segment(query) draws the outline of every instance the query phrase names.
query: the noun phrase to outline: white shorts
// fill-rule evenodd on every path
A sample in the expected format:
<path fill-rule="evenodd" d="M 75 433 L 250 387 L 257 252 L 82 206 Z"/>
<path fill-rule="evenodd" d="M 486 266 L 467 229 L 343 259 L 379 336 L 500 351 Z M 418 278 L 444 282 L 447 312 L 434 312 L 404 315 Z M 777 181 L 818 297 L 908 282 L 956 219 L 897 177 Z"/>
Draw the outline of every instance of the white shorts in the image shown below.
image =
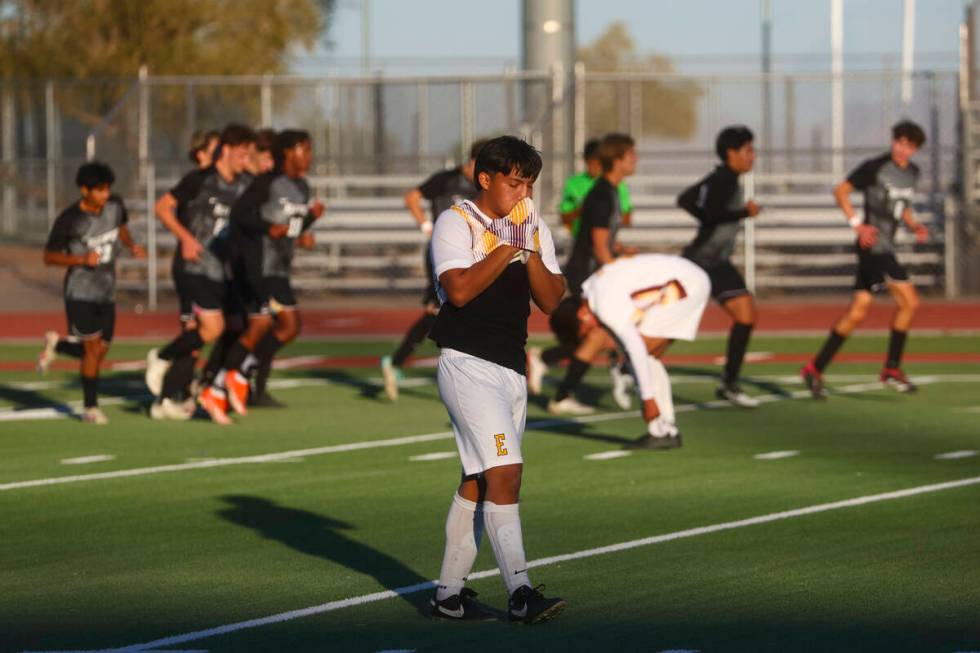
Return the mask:
<path fill-rule="evenodd" d="M 711 286 L 707 274 L 698 275 L 690 275 L 685 279 L 684 288 L 686 295 L 683 299 L 670 304 L 651 307 L 646 312 L 637 327 L 641 335 L 652 338 L 666 338 L 691 341 L 695 340 L 703 314 L 711 292 Z"/>
<path fill-rule="evenodd" d="M 525 377 L 507 368 L 459 351 L 443 348 L 438 361 L 437 381 L 442 400 L 450 416 L 461 461 L 465 476 L 474 475 L 494 467 L 522 463 L 521 442 L 526 420 L 527 390 Z"/>

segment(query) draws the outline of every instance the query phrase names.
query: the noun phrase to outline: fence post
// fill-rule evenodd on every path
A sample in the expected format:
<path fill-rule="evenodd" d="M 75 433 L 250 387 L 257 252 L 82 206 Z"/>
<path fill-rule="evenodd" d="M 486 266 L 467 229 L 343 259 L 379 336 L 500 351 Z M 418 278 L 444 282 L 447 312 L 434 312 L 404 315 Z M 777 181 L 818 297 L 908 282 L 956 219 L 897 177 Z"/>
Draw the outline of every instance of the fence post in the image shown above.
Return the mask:
<path fill-rule="evenodd" d="M 586 70 L 584 62 L 578 61 L 574 67 L 574 83 L 573 87 L 574 99 L 574 143 L 572 156 L 573 160 L 583 152 L 585 144 L 587 127 L 586 122 Z"/>
<path fill-rule="evenodd" d="M 156 219 L 154 209 L 156 198 L 155 164 L 149 161 L 146 166 L 146 212 L 147 232 L 146 239 L 147 261 L 147 302 L 149 310 L 156 311 L 158 303 L 157 264 L 158 259 Z M 175 255 L 179 255 L 179 244 Z"/>
<path fill-rule="evenodd" d="M 474 91 L 472 82 L 466 81 L 462 81 L 460 91 L 461 113 L 460 138 L 460 147 L 459 160 L 464 160 L 468 161 L 469 150 L 472 144 L 474 136 L 474 117 L 475 110 Z"/>
<path fill-rule="evenodd" d="M 141 182 L 146 183 L 146 166 L 149 159 L 149 124 L 149 101 L 148 68 L 145 64 L 139 68 L 139 106 L 138 139 L 139 178 Z"/>
<path fill-rule="evenodd" d="M 272 116 L 273 112 L 272 101 L 271 75 L 267 73 L 263 75 L 260 91 L 260 100 L 261 122 L 262 127 L 270 127 L 272 124 Z"/>
<path fill-rule="evenodd" d="M 755 226 L 755 218 L 749 218 L 743 221 L 744 225 L 743 243 L 745 278 L 747 288 L 752 294 L 756 293 Z M 743 176 L 743 194 L 746 201 L 754 199 L 755 195 L 754 173 L 750 172 Z"/>
<path fill-rule="evenodd" d="M 56 158 L 56 112 L 53 81 L 48 80 L 45 85 L 45 107 L 46 111 L 45 132 L 46 154 L 46 199 L 48 227 L 51 227 L 56 217 L 57 208 L 55 156 Z"/>
<path fill-rule="evenodd" d="M 415 169 L 418 174 L 425 174 L 428 166 L 426 160 L 428 153 L 428 84 L 423 82 L 418 82 L 416 86 L 416 125 L 417 135 L 416 164 Z"/>
<path fill-rule="evenodd" d="M 565 174 L 564 165 L 568 158 L 568 144 L 565 137 L 564 109 L 565 95 L 565 75 L 564 66 L 561 60 L 555 60 L 552 69 L 552 94 L 551 113 L 553 130 L 552 135 L 552 178 L 551 197 L 546 206 L 557 205 L 557 197 L 561 190 Z"/>
<path fill-rule="evenodd" d="M 3 202 L 3 221 L 4 231 L 8 233 L 15 233 L 16 205 L 16 186 L 14 182 L 15 175 L 16 145 L 16 133 L 14 91 L 12 84 L 8 81 L 3 87 L 0 112 L 2 143 L 2 159 L 6 178 L 3 182 L 2 198 Z"/>

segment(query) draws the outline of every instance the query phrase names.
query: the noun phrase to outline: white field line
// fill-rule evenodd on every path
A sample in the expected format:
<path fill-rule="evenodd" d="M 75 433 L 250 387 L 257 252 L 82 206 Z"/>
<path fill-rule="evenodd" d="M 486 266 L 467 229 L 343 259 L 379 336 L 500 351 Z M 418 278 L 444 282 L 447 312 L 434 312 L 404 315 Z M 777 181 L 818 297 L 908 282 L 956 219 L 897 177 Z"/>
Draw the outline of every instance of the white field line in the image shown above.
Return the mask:
<path fill-rule="evenodd" d="M 95 454 L 97 455 L 92 455 L 80 457 L 62 459 L 59 463 L 66 465 L 74 465 L 87 464 L 110 461 L 116 458 L 114 455 L 106 454 Z"/>
<path fill-rule="evenodd" d="M 699 527 L 538 559 L 528 563 L 528 568 L 536 568 L 625 551 L 658 544 L 827 512 L 831 511 L 966 487 L 980 484 L 980 477 L 972 477 L 959 480 L 927 485 L 815 505 Z M 167 637 L 148 642 L 111 649 L 105 649 L 103 653 L 141 653 L 245 630 L 289 621 L 432 589 L 437 581 L 429 581 L 399 588 L 328 602 L 320 605 Z M 499 569 L 491 569 L 468 575 L 469 580 L 485 579 L 499 575 Z"/>
<path fill-rule="evenodd" d="M 446 451 L 444 452 L 436 452 L 418 455 L 409 457 L 409 460 L 415 462 L 423 462 L 441 460 L 456 458 L 458 454 L 456 451 Z"/>
<path fill-rule="evenodd" d="M 264 463 L 302 457 L 308 457 L 385 447 L 405 445 L 453 438 L 452 430 L 442 432 L 305 449 L 250 456 L 197 461 L 140 468 L 124 469 L 84 475 L 62 476 L 0 484 L 0 492 L 45 486 L 157 474 L 244 464 Z M 528 421 L 527 430 L 544 430 L 573 423 L 588 424 L 638 417 L 641 413 L 635 410 L 576 417 L 554 418 Z M 730 407 L 729 401 L 717 400 L 701 403 L 678 405 L 674 412 L 690 412 L 699 410 Z M 835 390 L 834 394 L 852 394 L 883 388 L 882 384 L 878 382 L 842 386 Z M 769 403 L 784 400 L 810 397 L 809 391 L 804 390 L 791 393 L 787 396 L 778 394 L 760 395 L 756 397 L 760 402 Z M 930 377 L 917 380 L 920 385 L 938 381 L 939 377 Z"/>
<path fill-rule="evenodd" d="M 801 452 L 793 450 L 788 450 L 786 451 L 776 451 L 757 454 L 753 457 L 758 460 L 775 460 L 798 456 Z"/>
<path fill-rule="evenodd" d="M 631 456 L 633 452 L 628 450 L 612 450 L 610 451 L 600 452 L 583 456 L 585 460 L 601 461 Z"/>
<path fill-rule="evenodd" d="M 973 457 L 978 455 L 977 450 L 959 450 L 935 455 L 934 458 L 938 460 L 952 460 Z"/>

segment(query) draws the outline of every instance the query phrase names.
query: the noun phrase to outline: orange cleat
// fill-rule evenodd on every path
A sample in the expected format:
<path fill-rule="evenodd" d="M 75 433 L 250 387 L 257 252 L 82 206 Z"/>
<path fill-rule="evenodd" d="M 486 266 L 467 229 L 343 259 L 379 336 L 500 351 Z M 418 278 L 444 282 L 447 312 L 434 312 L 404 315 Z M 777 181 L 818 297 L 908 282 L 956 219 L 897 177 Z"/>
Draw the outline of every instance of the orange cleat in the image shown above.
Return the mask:
<path fill-rule="evenodd" d="M 247 400 L 249 392 L 249 384 L 246 378 L 237 370 L 232 370 L 227 373 L 224 380 L 228 402 L 235 412 L 243 416 L 247 414 Z"/>
<path fill-rule="evenodd" d="M 209 386 L 202 390 L 197 400 L 214 422 L 221 425 L 229 425 L 233 423 L 227 414 L 228 401 L 225 392 L 220 389 Z"/>

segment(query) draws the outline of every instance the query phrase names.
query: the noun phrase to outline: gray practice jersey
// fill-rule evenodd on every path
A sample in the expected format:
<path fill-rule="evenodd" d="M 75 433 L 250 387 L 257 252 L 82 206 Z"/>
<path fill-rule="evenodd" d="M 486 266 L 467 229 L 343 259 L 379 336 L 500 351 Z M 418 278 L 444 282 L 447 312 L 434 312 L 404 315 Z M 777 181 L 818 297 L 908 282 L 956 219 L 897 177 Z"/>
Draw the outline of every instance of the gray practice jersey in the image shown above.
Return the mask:
<path fill-rule="evenodd" d="M 729 260 L 733 252 L 739 229 L 739 221 L 748 216 L 742 189 L 738 182 L 738 174 L 726 165 L 720 165 L 709 175 L 684 191 L 677 197 L 677 204 L 700 222 L 695 240 L 685 248 L 683 255 L 704 268 L 709 269 Z"/>
<path fill-rule="evenodd" d="M 859 165 L 846 179 L 856 190 L 864 192 L 864 224 L 871 225 L 878 229 L 878 238 L 870 250 L 872 254 L 893 253 L 895 232 L 906 208 L 911 208 L 916 184 L 920 173 L 918 167 L 911 162 L 904 168 L 897 165 L 889 153 L 866 161 Z"/>
<path fill-rule="evenodd" d="M 67 271 L 64 284 L 65 298 L 69 300 L 108 303 L 114 302 L 115 278 L 115 261 L 120 248 L 119 235 L 120 228 L 127 222 L 128 217 L 122 199 L 112 195 L 98 215 L 83 211 L 77 202 L 63 211 L 56 219 L 45 247 L 46 251 L 59 252 L 79 256 L 94 250 L 99 253 L 99 262 L 95 267 L 71 266 Z"/>
<path fill-rule="evenodd" d="M 244 252 L 250 275 L 254 276 L 286 278 L 290 276 L 295 246 L 295 239 L 313 223 L 314 219 L 310 211 L 310 190 L 305 178 L 294 178 L 278 172 L 274 172 L 259 176 L 233 206 L 232 220 L 245 238 Z M 286 224 L 289 228 L 285 237 L 272 239 L 268 234 L 269 227 L 275 224 Z"/>
<path fill-rule="evenodd" d="M 179 250 L 176 254 L 178 266 L 188 274 L 201 275 L 215 281 L 222 281 L 226 279 L 225 264 L 229 256 L 230 242 L 230 209 L 235 200 L 243 193 L 251 179 L 248 175 L 240 175 L 229 182 L 222 177 L 214 166 L 205 170 L 196 170 L 187 174 L 171 192 L 178 204 L 177 211 L 178 219 L 205 248 L 197 261 L 183 260 Z"/>

